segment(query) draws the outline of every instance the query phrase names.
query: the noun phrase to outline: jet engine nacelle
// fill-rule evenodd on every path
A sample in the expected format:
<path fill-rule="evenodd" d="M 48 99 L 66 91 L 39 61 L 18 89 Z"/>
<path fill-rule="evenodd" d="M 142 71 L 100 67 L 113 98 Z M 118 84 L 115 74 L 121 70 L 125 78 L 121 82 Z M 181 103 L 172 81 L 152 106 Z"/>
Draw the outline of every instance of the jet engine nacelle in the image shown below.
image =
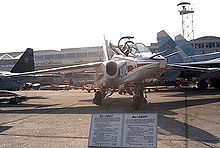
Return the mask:
<path fill-rule="evenodd" d="M 119 72 L 118 68 L 118 64 L 116 62 L 112 61 L 108 61 L 105 65 L 105 75 L 103 81 L 102 80 L 103 86 L 111 87 L 109 86 L 112 86 L 117 85 L 118 81 L 117 82 L 118 74 L 118 70 Z"/>

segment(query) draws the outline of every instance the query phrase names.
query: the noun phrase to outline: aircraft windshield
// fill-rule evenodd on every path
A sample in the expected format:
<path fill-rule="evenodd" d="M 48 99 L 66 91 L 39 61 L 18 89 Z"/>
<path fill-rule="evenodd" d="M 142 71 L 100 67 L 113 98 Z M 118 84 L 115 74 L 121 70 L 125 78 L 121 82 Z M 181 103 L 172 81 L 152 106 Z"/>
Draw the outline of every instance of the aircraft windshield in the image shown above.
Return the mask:
<path fill-rule="evenodd" d="M 151 50 L 142 43 L 135 43 L 132 48 L 131 54 L 132 53 L 134 54 L 137 53 L 147 52 L 151 53 Z"/>

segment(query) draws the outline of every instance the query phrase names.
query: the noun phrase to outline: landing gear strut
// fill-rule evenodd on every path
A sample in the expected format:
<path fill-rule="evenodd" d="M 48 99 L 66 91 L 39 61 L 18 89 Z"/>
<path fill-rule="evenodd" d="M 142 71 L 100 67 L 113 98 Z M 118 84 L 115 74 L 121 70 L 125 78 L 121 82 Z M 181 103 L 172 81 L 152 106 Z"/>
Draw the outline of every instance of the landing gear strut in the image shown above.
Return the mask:
<path fill-rule="evenodd" d="M 110 96 L 115 92 L 116 88 L 107 89 L 105 88 L 100 89 L 102 90 L 97 90 L 95 93 L 95 97 L 93 99 L 93 103 L 97 105 L 101 105 L 104 98 L 106 98 Z"/>
<path fill-rule="evenodd" d="M 95 93 L 95 97 L 93 99 L 93 103 L 97 105 L 101 105 L 102 103 L 103 98 L 104 100 L 103 93 L 100 91 L 96 91 Z"/>
<path fill-rule="evenodd" d="M 135 95 L 133 97 L 133 104 L 132 105 L 135 110 L 138 110 L 140 108 L 140 104 L 142 103 L 146 103 L 147 102 L 146 98 L 148 97 L 144 96 L 144 87 L 141 85 L 137 85 L 139 86 L 135 86 L 134 89 L 134 93 Z"/>

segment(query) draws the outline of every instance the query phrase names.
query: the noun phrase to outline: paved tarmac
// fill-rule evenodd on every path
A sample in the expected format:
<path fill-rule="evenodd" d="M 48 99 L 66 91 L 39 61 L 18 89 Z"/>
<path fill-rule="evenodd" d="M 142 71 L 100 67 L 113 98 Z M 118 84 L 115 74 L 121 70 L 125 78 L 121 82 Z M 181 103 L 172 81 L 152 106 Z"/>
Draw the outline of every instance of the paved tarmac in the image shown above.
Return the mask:
<path fill-rule="evenodd" d="M 26 91 L 18 92 L 19 94 L 26 95 L 30 98 L 27 102 L 21 104 L 15 105 L 0 103 L 0 147 L 20 148 L 27 147 L 71 147 L 84 148 L 88 147 L 89 130 L 90 128 L 91 114 L 96 113 L 136 113 L 140 112 L 149 113 L 158 113 L 158 140 L 157 145 L 161 148 L 198 148 L 220 148 L 220 90 L 212 90 L 202 91 L 187 89 L 183 89 L 179 90 L 162 90 L 158 92 L 152 92 L 148 93 L 148 104 L 142 104 L 140 110 L 134 111 L 131 105 L 131 96 L 127 95 L 120 95 L 116 93 L 112 96 L 104 101 L 100 107 L 92 104 L 91 99 L 94 95 L 94 93 L 89 93 L 78 90 L 62 91 Z"/>

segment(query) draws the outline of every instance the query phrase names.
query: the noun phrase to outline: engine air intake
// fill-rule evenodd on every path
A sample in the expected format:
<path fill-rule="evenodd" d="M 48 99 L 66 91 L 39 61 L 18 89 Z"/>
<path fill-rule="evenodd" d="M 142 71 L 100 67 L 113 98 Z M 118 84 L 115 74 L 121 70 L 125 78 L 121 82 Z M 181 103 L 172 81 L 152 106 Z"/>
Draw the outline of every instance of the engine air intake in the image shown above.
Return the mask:
<path fill-rule="evenodd" d="M 109 76 L 113 76 L 117 74 L 117 63 L 114 62 L 110 62 L 106 64 L 106 71 Z"/>

